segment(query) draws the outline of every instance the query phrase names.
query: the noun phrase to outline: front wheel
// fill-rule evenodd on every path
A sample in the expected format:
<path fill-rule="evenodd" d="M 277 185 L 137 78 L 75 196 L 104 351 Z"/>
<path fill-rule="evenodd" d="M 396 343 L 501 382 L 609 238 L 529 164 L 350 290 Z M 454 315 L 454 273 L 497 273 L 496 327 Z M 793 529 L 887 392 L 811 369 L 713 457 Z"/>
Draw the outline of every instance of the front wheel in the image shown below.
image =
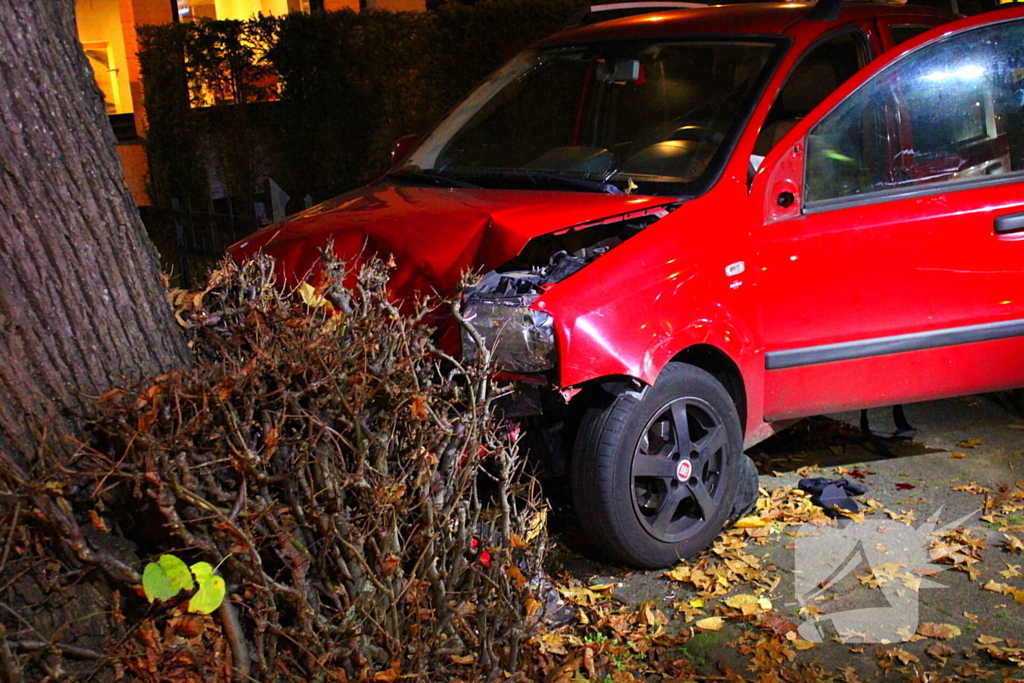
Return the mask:
<path fill-rule="evenodd" d="M 591 539 L 612 558 L 642 568 L 662 568 L 705 549 L 716 538 L 731 515 L 741 472 L 742 435 L 735 403 L 720 382 L 707 372 L 692 366 L 674 363 L 665 368 L 654 385 L 641 392 L 626 392 L 616 397 L 606 406 L 586 409 L 572 462 L 572 490 L 576 511 Z"/>

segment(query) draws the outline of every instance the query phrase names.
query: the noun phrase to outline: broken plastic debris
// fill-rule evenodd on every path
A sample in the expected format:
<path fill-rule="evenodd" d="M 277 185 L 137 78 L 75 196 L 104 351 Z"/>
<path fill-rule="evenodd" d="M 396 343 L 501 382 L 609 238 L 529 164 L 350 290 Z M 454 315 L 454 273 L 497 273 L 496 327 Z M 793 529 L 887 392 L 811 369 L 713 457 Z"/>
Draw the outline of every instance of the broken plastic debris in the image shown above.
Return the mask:
<path fill-rule="evenodd" d="M 864 495 L 868 489 L 862 485 L 851 482 L 843 478 L 833 481 L 820 477 L 815 478 L 802 478 L 797 486 L 810 495 L 812 502 L 822 507 L 829 516 L 836 517 L 850 513 L 856 513 L 860 507 L 851 497 Z"/>

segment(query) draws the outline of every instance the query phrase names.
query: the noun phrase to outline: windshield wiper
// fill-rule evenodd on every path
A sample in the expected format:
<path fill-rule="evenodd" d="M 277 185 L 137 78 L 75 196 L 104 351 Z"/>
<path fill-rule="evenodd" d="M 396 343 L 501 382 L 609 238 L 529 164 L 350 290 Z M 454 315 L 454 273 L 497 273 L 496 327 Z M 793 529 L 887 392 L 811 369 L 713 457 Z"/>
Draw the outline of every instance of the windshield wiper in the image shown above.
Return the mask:
<path fill-rule="evenodd" d="M 503 171 L 490 170 L 473 173 L 469 176 L 475 179 L 484 180 L 509 181 L 523 185 L 531 185 L 539 187 L 559 186 L 609 194 L 625 194 L 622 190 L 612 183 L 569 176 L 561 175 L 557 173 L 525 170 Z"/>
<path fill-rule="evenodd" d="M 415 169 L 399 169 L 386 174 L 386 178 L 452 188 L 472 188 L 479 189 L 480 186 L 434 171 Z"/>

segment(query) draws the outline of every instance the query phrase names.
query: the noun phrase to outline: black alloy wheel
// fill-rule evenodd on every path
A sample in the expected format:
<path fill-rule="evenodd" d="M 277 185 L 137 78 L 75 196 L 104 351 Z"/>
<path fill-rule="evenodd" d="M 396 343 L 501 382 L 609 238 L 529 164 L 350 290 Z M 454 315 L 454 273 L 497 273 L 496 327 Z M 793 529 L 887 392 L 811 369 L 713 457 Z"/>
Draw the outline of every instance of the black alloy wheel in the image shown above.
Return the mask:
<path fill-rule="evenodd" d="M 634 451 L 631 472 L 634 509 L 641 524 L 652 537 L 665 543 L 680 543 L 699 530 L 722 504 L 722 478 L 729 446 L 727 430 L 720 415 L 705 400 L 695 397 L 684 397 L 673 400 L 654 417 L 643 431 Z"/>
<path fill-rule="evenodd" d="M 572 466 L 573 502 L 587 534 L 609 557 L 636 567 L 659 568 L 693 555 L 710 545 L 732 515 L 742 469 L 742 435 L 735 403 L 720 382 L 709 373 L 689 365 L 674 363 L 667 365 L 654 385 L 639 392 L 627 391 L 611 399 L 606 405 L 587 408 L 576 443 Z"/>

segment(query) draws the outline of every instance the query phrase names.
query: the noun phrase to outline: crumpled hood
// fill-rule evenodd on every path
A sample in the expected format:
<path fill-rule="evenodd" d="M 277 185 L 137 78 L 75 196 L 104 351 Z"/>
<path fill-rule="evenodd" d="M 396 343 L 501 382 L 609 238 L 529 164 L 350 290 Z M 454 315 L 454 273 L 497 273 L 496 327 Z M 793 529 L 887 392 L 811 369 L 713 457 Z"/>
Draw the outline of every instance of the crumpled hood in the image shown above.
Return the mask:
<path fill-rule="evenodd" d="M 332 240 L 335 252 L 344 259 L 375 253 L 385 258 L 392 255 L 396 266 L 390 283 L 394 292 L 403 298 L 415 291 L 452 294 L 464 270 L 491 270 L 519 254 L 531 238 L 612 217 L 644 211 L 677 201 L 673 198 L 569 192 L 433 188 L 381 185 L 361 189 L 330 200 L 265 229 L 233 245 L 228 251 L 238 261 L 261 251 L 276 258 L 280 272 L 290 285 L 308 278 L 318 262 L 319 250 Z"/>

